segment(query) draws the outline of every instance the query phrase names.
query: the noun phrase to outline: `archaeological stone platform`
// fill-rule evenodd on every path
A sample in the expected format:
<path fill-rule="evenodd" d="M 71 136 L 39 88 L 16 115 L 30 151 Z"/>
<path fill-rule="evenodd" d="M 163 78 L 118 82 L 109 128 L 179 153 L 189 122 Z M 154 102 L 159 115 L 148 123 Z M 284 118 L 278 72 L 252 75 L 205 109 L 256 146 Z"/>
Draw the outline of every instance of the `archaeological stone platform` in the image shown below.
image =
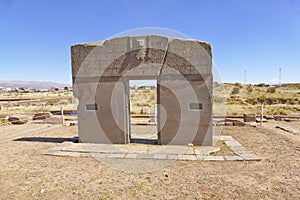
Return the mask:
<path fill-rule="evenodd" d="M 188 145 L 187 144 L 211 146 L 213 142 L 212 125 L 212 52 L 210 43 L 194 40 L 172 39 L 162 36 L 150 35 L 148 36 L 132 36 L 116 38 L 103 41 L 72 45 L 71 49 L 74 95 L 78 100 L 77 110 L 78 114 L 78 128 L 80 141 L 85 143 L 120 144 L 130 143 L 130 117 L 129 94 L 129 80 L 144 80 L 153 79 L 157 80 L 157 97 L 158 111 L 157 115 L 158 123 L 158 144 Z"/>
<path fill-rule="evenodd" d="M 218 147 L 204 146 L 198 147 L 191 147 L 180 145 L 159 145 L 129 144 L 131 145 L 117 144 L 102 144 L 80 143 L 76 143 L 69 141 L 64 142 L 60 145 L 55 147 L 44 153 L 46 155 L 59 156 L 82 157 L 108 158 L 117 159 L 143 159 L 150 160 L 148 159 L 161 160 L 184 160 L 191 161 L 195 160 L 214 161 L 259 161 L 262 159 L 247 149 L 243 146 L 235 139 L 233 137 L 224 135 L 219 138 L 226 146 L 232 153 L 231 155 L 213 155 L 214 153 L 225 150 Z"/>

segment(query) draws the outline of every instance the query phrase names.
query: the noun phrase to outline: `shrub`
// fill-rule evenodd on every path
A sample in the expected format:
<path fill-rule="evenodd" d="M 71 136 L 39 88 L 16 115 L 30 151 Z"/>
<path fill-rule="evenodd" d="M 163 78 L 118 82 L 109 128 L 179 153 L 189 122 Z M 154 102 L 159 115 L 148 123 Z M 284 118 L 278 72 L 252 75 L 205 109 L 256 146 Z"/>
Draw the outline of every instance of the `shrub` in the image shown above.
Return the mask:
<path fill-rule="evenodd" d="M 263 95 L 259 97 L 256 99 L 260 102 L 262 102 L 266 101 L 266 99 L 265 95 Z"/>
<path fill-rule="evenodd" d="M 258 103 L 258 102 L 257 98 L 250 98 L 245 101 L 248 103 L 254 105 Z"/>
<path fill-rule="evenodd" d="M 232 95 L 239 94 L 240 90 L 240 88 L 238 87 L 234 87 L 231 93 Z"/>
<path fill-rule="evenodd" d="M 141 108 L 140 114 L 144 114 L 144 110 L 145 109 Z"/>
<path fill-rule="evenodd" d="M 287 112 L 283 110 L 282 110 L 278 113 L 281 115 L 287 115 Z"/>
<path fill-rule="evenodd" d="M 266 103 L 269 105 L 273 104 L 273 99 L 269 97 L 269 98 L 266 99 Z"/>
<path fill-rule="evenodd" d="M 285 104 L 287 101 L 288 100 L 282 97 L 280 98 L 278 98 L 278 103 Z"/>
<path fill-rule="evenodd" d="M 249 92 L 250 94 L 253 90 L 253 88 L 251 84 L 250 83 L 247 87 L 248 94 Z"/>
<path fill-rule="evenodd" d="M 213 99 L 214 103 L 221 103 L 225 102 L 225 98 L 223 97 L 218 96 L 214 96 Z"/>
<path fill-rule="evenodd" d="M 242 84 L 237 82 L 235 84 L 236 87 L 242 88 Z"/>
<path fill-rule="evenodd" d="M 275 93 L 276 89 L 275 87 L 268 87 L 267 90 L 268 93 Z"/>

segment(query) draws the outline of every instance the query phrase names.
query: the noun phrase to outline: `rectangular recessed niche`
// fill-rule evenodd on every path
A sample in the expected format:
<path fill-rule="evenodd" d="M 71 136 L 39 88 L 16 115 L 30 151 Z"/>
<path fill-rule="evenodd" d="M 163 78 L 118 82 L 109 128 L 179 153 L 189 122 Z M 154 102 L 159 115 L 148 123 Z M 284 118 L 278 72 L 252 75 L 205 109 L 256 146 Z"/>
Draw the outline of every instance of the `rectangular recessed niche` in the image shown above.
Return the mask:
<path fill-rule="evenodd" d="M 86 111 L 93 111 L 97 110 L 97 104 L 86 104 Z"/>
<path fill-rule="evenodd" d="M 201 110 L 202 108 L 202 103 L 190 103 L 190 109 L 195 110 Z"/>

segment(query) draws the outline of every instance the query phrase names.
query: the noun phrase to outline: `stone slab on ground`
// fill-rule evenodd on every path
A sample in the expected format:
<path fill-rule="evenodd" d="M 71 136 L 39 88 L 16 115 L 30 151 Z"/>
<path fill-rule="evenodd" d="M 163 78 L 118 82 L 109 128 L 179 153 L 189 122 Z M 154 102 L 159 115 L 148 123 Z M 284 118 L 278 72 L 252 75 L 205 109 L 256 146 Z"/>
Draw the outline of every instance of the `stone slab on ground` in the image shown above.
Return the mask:
<path fill-rule="evenodd" d="M 231 151 L 233 151 L 235 155 L 226 155 L 222 156 L 212 155 L 210 154 L 220 151 L 220 147 L 214 147 L 206 146 L 200 147 L 194 146 L 194 147 L 174 145 L 161 145 L 139 144 L 102 144 L 80 143 L 74 143 L 70 141 L 63 142 L 60 146 L 55 147 L 46 152 L 45 155 L 63 156 L 82 157 L 108 158 L 113 159 L 143 159 L 166 160 L 181 160 L 192 161 L 196 160 L 213 161 L 257 161 L 262 160 L 258 156 L 254 154 L 249 151 L 231 136 L 220 136 L 219 139 L 223 141 Z"/>
<path fill-rule="evenodd" d="M 9 122 L 11 122 L 13 124 L 24 124 L 28 122 L 29 120 L 29 119 L 26 115 L 16 114 L 14 115 L 10 115 L 8 118 Z"/>
<path fill-rule="evenodd" d="M 235 140 L 228 140 L 230 141 L 226 140 L 225 139 L 225 144 L 229 147 L 237 146 L 241 146 L 241 144 Z"/>
<path fill-rule="evenodd" d="M 254 154 L 242 154 L 241 156 L 244 160 L 248 161 L 252 161 L 255 160 L 253 161 L 257 160 L 258 161 L 262 159 Z"/>
<path fill-rule="evenodd" d="M 224 157 L 222 156 L 204 156 L 204 158 L 202 158 L 206 161 L 224 161 Z"/>
<path fill-rule="evenodd" d="M 178 160 L 196 160 L 197 159 L 196 155 L 179 155 L 178 158 Z"/>
<path fill-rule="evenodd" d="M 244 159 L 242 157 L 238 156 L 224 156 L 225 160 L 228 161 L 243 161 Z"/>
<path fill-rule="evenodd" d="M 288 127 L 284 127 L 284 126 L 277 125 L 276 128 L 280 129 L 287 132 L 291 133 L 295 135 L 300 135 L 300 131 L 297 131 Z"/>

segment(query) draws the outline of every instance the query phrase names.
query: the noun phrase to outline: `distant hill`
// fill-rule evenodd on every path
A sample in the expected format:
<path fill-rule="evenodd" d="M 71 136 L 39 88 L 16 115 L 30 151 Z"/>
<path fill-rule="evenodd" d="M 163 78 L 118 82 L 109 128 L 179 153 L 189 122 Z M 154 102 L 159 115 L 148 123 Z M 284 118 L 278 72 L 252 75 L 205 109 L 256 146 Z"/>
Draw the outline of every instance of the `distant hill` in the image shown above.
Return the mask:
<path fill-rule="evenodd" d="M 33 81 L 24 81 L 14 80 L 12 81 L 0 80 L 0 87 L 9 88 L 24 88 L 41 89 L 48 89 L 52 87 L 63 88 L 67 86 L 71 86 L 71 84 L 58 83 L 54 82 Z"/>

